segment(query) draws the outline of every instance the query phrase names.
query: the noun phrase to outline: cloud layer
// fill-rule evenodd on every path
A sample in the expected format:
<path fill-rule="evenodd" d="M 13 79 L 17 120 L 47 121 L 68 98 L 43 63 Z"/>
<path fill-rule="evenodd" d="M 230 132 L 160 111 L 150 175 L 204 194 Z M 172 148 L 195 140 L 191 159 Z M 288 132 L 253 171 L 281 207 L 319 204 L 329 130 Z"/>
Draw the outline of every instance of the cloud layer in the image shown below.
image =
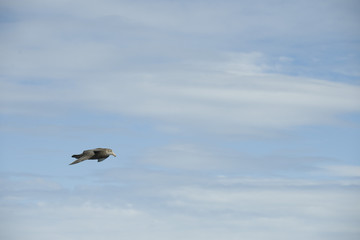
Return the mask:
<path fill-rule="evenodd" d="M 202 71 L 184 71 L 169 73 L 116 74 L 112 76 L 105 75 L 100 82 L 92 76 L 85 80 L 75 80 L 68 85 L 55 83 L 43 84 L 5 83 L 4 87 L 10 90 L 2 95 L 3 102 L 7 102 L 7 108 L 3 110 L 8 113 L 30 112 L 37 113 L 41 112 L 52 113 L 51 108 L 56 104 L 58 109 L 72 108 L 76 107 L 91 111 L 103 112 L 157 119 L 169 124 L 202 128 L 220 133 L 251 133 L 257 130 L 286 129 L 297 126 L 324 124 L 332 124 L 337 122 L 340 115 L 360 111 L 359 98 L 360 90 L 358 86 L 321 80 L 266 73 L 251 70 L 257 65 L 247 62 L 251 56 L 240 62 L 219 63 L 221 70 L 213 71 L 210 66 Z M 225 69 L 221 65 L 229 65 L 233 67 Z M 17 92 L 21 97 L 14 96 L 11 92 Z"/>
<path fill-rule="evenodd" d="M 71 189 L 57 186 L 56 182 L 44 177 L 34 176 L 22 176 L 12 180 L 2 178 L 3 194 L 1 200 L 1 216 L 9 218 L 2 225 L 1 237 L 11 239 L 19 238 L 36 239 L 60 239 L 65 237 L 69 239 L 97 239 L 101 237 L 108 239 L 128 238 L 137 239 L 216 239 L 223 238 L 236 240 L 240 238 L 253 239 L 265 238 L 272 239 L 336 239 L 340 236 L 355 240 L 359 233 L 358 226 L 360 210 L 355 203 L 360 194 L 351 190 L 359 184 L 353 181 L 350 185 L 322 181 L 275 179 L 263 179 L 198 176 L 187 183 L 182 180 L 186 178 L 154 171 L 138 172 L 145 181 L 139 182 L 128 180 L 135 174 L 123 169 L 112 169 L 111 172 L 105 171 L 97 175 L 98 179 L 106 182 L 81 185 Z M 125 181 L 130 185 L 137 184 L 137 189 L 118 184 Z M 9 183 L 16 188 L 5 188 Z M 22 225 L 21 231 L 16 231 L 18 225 Z M 24 184 L 28 187 L 17 187 Z"/>

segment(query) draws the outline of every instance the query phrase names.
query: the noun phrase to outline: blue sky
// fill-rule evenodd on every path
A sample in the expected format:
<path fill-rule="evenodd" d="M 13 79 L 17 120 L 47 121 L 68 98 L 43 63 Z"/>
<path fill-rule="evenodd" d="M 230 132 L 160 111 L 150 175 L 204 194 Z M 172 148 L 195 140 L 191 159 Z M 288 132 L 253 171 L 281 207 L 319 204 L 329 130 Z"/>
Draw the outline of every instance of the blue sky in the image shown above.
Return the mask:
<path fill-rule="evenodd" d="M 359 121 L 360 105 L 359 2 L 350 0 L 308 1 L 253 0 L 227 1 L 168 1 L 65 1 L 20 0 L 2 2 L 0 6 L 1 56 L 0 60 L 1 98 L 0 239 L 50 239 L 135 239 L 253 240 L 310 239 L 358 239 L 360 235 L 360 178 Z M 103 162 L 87 161 L 70 167 L 71 155 L 96 147 L 110 147 L 118 155 Z"/>

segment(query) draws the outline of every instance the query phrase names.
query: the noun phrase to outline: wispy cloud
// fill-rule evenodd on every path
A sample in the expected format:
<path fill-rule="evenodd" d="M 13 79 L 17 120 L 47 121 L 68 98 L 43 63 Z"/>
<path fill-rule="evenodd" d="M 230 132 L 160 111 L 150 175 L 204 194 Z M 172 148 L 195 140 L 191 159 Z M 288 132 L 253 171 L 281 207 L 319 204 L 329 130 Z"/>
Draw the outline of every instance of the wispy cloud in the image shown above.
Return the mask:
<path fill-rule="evenodd" d="M 183 71 L 170 73 L 117 74 L 103 77 L 102 82 L 86 74 L 87 80 L 75 80 L 68 86 L 63 84 L 57 88 L 53 85 L 25 85 L 21 83 L 5 83 L 6 88 L 12 90 L 2 95 L 3 102 L 7 102 L 5 112 L 31 112 L 36 113 L 51 109 L 55 104 L 59 106 L 57 110 L 73 106 L 96 111 L 145 117 L 158 119 L 169 124 L 182 125 L 200 128 L 222 133 L 251 133 L 259 129 L 265 131 L 271 129 L 286 129 L 296 126 L 337 123 L 339 115 L 356 112 L 360 110 L 359 98 L 360 90 L 358 86 L 321 80 L 267 73 L 251 67 L 259 68 L 253 62 L 252 54 L 247 61 L 242 60 L 239 66 L 238 61 L 218 64 L 232 66 L 225 70 L 211 71 Z M 16 97 L 10 92 L 17 92 L 20 97 Z"/>
<path fill-rule="evenodd" d="M 27 189 L 19 188 L 20 184 L 13 184 L 14 188 L 2 192 L 2 217 L 7 217 L 8 221 L 3 221 L 1 233 L 3 237 L 15 237 L 33 239 L 39 239 L 67 237 L 84 237 L 88 239 L 96 239 L 100 236 L 112 239 L 130 236 L 134 239 L 156 238 L 161 239 L 182 239 L 186 237 L 190 239 L 218 239 L 225 236 L 229 239 L 241 238 L 256 239 L 265 235 L 270 239 L 286 239 L 290 237 L 301 240 L 305 237 L 321 239 L 335 239 L 337 234 L 353 240 L 358 233 L 358 216 L 360 209 L 356 207 L 355 201 L 360 193 L 339 186 L 334 189 L 324 187 L 328 182 L 279 179 L 254 179 L 223 177 L 195 176 L 188 182 L 181 181 L 175 182 L 165 180 L 171 176 L 166 173 L 148 171 L 140 173 L 146 181 L 137 182 L 135 178 L 130 180 L 125 170 L 117 169 L 117 178 L 100 185 L 87 183 L 74 189 L 56 188 L 46 184 L 41 190 L 37 187 L 40 176 L 22 177 L 22 182 L 27 181 Z M 137 189 L 119 185 L 120 178 L 127 179 L 128 183 L 138 185 Z M 97 177 L 102 178 L 109 174 L 105 171 Z M 160 185 L 156 182 L 153 173 L 158 175 Z M 15 230 L 18 225 L 23 226 L 20 231 Z M 147 201 L 139 201 L 140 197 Z M 204 181 L 208 184 L 198 184 Z M 33 218 L 34 213 L 37 217 Z"/>
<path fill-rule="evenodd" d="M 248 36 L 258 41 L 285 34 L 284 41 L 291 35 L 291 41 L 298 39 L 292 35 L 301 34 L 303 40 L 307 34 L 318 41 L 329 34 L 349 38 L 353 37 L 342 34 L 344 27 L 354 29 L 355 16 L 351 10 L 353 5 L 358 6 L 352 1 L 340 5 L 335 2 L 314 4 L 310 10 L 306 2 L 293 5 L 268 3 L 264 5 L 250 2 L 205 3 L 200 1 L 195 3 L 172 3 L 165 1 L 137 4 L 125 1 L 119 2 L 107 1 L 99 6 L 78 1 L 71 9 L 64 1 L 42 5 L 40 0 L 23 5 L 8 2 L 4 5 L 13 12 L 13 20 L 4 23 L 6 36 L 1 45 L 3 54 L 1 65 L 3 72 L 2 89 L 9 89 L 2 92 L 3 113 L 51 114 L 54 107 L 60 112 L 77 108 L 158 119 L 169 125 L 183 125 L 220 132 L 245 133 L 264 132 L 269 129 L 284 129 L 297 126 L 334 123 L 339 115 L 359 111 L 359 86 L 302 77 L 293 77 L 285 73 L 296 64 L 298 71 L 306 66 L 298 61 L 305 58 L 294 47 L 291 51 L 273 53 L 270 47 L 261 48 L 257 47 L 229 48 L 223 46 L 217 42 L 228 42 L 230 46 L 249 45 Z M 326 13 L 324 17 L 330 21 L 318 21 L 316 12 L 320 9 L 330 9 L 340 6 L 335 17 Z M 314 11 L 311 19 L 302 17 L 302 11 Z M 311 21 L 305 32 L 297 30 L 307 21 Z M 341 57 L 349 60 L 349 53 L 344 53 Z M 232 38 L 238 39 L 239 43 L 233 44 Z M 346 63 L 336 67 L 343 70 Z M 284 60 L 291 59 L 291 66 Z M 292 21 L 283 22 L 291 16 Z M 260 37 L 253 32 L 262 32 Z M 348 70 L 348 75 L 353 75 L 352 70 Z M 35 16 L 34 11 L 43 13 Z M 307 48 L 309 52 L 313 52 L 312 48 Z"/>
<path fill-rule="evenodd" d="M 324 170 L 330 174 L 332 175 L 346 177 L 360 177 L 360 168 L 359 166 L 349 165 L 331 165 L 324 167 Z"/>

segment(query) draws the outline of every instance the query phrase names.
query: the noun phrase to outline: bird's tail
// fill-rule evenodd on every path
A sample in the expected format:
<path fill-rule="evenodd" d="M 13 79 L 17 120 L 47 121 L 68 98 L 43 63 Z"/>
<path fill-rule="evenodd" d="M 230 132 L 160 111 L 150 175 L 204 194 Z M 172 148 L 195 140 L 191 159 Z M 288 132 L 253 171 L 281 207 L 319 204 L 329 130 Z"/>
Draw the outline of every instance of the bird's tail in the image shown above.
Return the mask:
<path fill-rule="evenodd" d="M 73 158 L 77 158 L 77 159 L 81 157 L 81 154 L 77 155 L 72 155 Z"/>

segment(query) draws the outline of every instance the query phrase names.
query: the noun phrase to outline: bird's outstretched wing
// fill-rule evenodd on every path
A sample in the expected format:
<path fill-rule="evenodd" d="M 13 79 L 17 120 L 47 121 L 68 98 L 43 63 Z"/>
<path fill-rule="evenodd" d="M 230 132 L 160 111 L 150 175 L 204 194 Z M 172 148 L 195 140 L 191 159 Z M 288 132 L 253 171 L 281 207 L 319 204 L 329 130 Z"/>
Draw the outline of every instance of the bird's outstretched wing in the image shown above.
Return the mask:
<path fill-rule="evenodd" d="M 94 151 L 88 150 L 86 152 L 85 150 L 78 159 L 69 164 L 70 165 L 76 164 L 85 160 L 87 160 L 91 158 L 91 157 L 95 155 Z"/>

